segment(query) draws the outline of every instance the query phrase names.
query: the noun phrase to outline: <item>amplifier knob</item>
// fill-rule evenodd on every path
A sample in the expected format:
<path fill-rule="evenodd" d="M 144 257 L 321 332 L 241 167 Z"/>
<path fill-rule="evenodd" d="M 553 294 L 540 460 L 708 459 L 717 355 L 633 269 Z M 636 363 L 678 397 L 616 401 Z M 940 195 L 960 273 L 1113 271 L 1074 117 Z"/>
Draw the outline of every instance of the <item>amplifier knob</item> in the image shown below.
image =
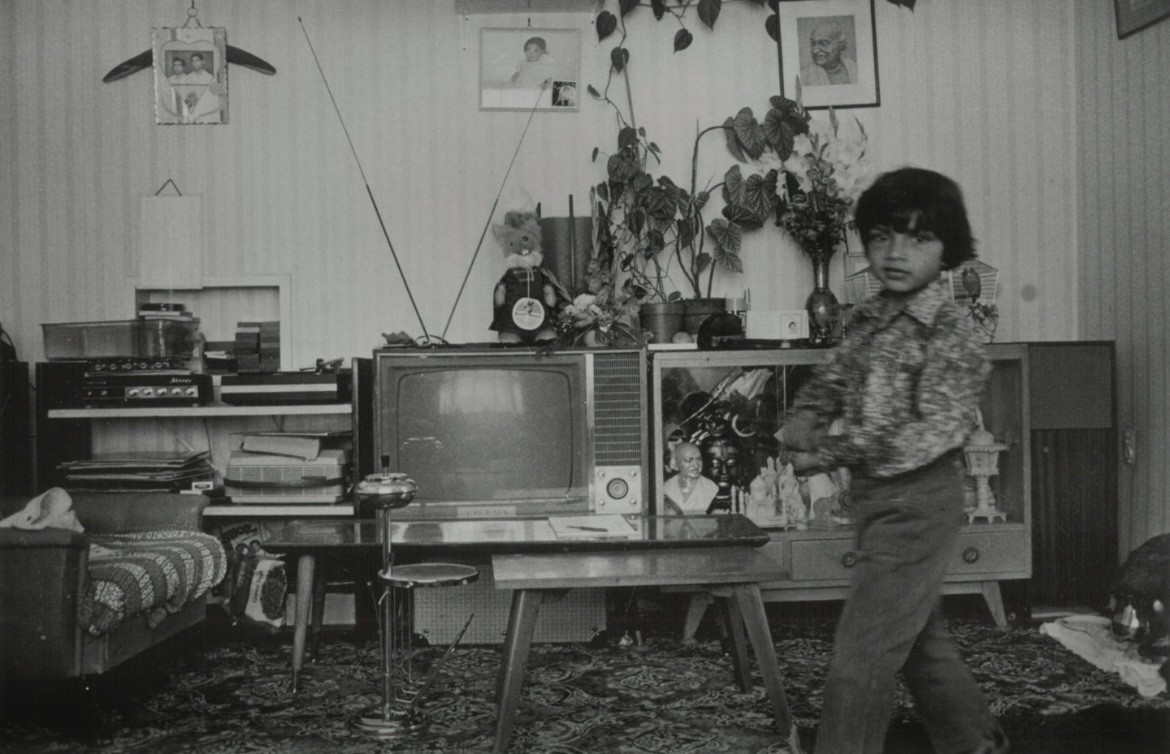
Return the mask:
<path fill-rule="evenodd" d="M 154 396 L 154 389 L 150 387 L 143 387 L 141 390 L 142 397 L 148 398 Z"/>
<path fill-rule="evenodd" d="M 841 558 L 841 564 L 846 568 L 851 568 L 855 566 L 857 561 L 857 557 L 855 553 L 851 551 L 844 554 Z"/>
<path fill-rule="evenodd" d="M 140 390 L 139 388 L 131 387 L 126 392 L 127 397 L 132 398 L 139 397 Z"/>
<path fill-rule="evenodd" d="M 980 557 L 980 553 L 977 547 L 972 546 L 965 549 L 961 555 L 965 563 L 972 564 L 978 561 Z"/>
<path fill-rule="evenodd" d="M 198 393 L 197 388 L 193 387 L 187 387 L 185 390 L 185 394 L 190 397 L 197 397 Z"/>

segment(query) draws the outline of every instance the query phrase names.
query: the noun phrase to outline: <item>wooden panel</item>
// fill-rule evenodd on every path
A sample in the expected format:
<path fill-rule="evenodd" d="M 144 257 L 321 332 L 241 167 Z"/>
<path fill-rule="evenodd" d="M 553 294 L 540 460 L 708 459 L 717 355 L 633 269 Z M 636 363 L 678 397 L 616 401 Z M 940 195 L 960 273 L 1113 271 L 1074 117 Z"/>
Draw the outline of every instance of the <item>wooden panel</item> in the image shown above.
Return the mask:
<path fill-rule="evenodd" d="M 1170 24 L 1160 23 L 1118 41 L 1112 3 L 1076 0 L 1074 41 L 1077 108 L 1078 260 L 1078 337 L 1089 339 L 1113 339 L 1117 345 L 1117 430 L 1134 432 L 1137 444 L 1137 462 L 1122 467 L 1119 476 L 1118 555 L 1123 555 L 1151 536 L 1170 531 L 1170 350 L 1166 350 L 1170 313 L 1165 294 L 1169 287 L 1170 227 L 1167 222 L 1170 199 L 1170 143 L 1166 130 L 1170 111 Z"/>
<path fill-rule="evenodd" d="M 774 580 L 779 576 L 777 563 L 754 548 L 698 547 L 692 548 L 615 552 L 595 554 L 513 555 L 492 556 L 496 589 L 549 589 L 618 586 L 658 586 L 757 582 Z"/>

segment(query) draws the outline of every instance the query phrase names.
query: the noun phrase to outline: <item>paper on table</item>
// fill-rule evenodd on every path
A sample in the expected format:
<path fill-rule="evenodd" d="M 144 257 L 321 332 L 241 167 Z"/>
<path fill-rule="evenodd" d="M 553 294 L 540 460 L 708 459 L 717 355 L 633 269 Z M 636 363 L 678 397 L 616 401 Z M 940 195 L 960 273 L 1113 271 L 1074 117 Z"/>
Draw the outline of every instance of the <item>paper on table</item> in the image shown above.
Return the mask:
<path fill-rule="evenodd" d="M 605 515 L 563 516 L 548 517 L 549 524 L 558 538 L 569 538 L 573 539 L 588 538 L 611 538 L 615 537 L 628 538 L 636 535 L 636 530 L 624 517 L 618 514 L 607 514 Z"/>

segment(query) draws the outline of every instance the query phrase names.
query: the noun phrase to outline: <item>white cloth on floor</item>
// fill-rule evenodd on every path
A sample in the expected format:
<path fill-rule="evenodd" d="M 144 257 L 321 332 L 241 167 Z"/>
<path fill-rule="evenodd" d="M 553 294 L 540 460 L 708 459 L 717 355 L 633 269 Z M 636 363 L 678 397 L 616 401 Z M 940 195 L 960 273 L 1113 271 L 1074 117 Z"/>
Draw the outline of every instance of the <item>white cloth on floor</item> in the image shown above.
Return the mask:
<path fill-rule="evenodd" d="M 61 528 L 79 532 L 84 531 L 72 507 L 72 499 L 64 489 L 55 486 L 30 500 L 23 509 L 0 521 L 0 528 L 11 528 L 31 530 L 50 528 Z"/>
<path fill-rule="evenodd" d="M 1166 690 L 1166 681 L 1159 674 L 1160 664 L 1146 661 L 1139 656 L 1137 645 L 1133 641 L 1121 641 L 1113 635 L 1110 618 L 1093 615 L 1072 615 L 1040 625 L 1040 632 L 1055 639 L 1068 649 L 1102 670 L 1117 672 L 1125 683 L 1135 688 L 1144 697 L 1154 697 Z"/>

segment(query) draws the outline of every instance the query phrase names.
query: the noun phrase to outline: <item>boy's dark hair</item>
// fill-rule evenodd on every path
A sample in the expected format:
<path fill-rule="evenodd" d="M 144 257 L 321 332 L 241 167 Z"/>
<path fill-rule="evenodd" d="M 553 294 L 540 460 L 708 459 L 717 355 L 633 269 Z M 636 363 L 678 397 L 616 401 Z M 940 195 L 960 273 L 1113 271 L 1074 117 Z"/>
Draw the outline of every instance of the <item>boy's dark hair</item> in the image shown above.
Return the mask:
<path fill-rule="evenodd" d="M 861 196 L 856 205 L 855 221 L 863 243 L 871 229 L 879 225 L 887 225 L 897 232 L 904 232 L 913 224 L 915 230 L 924 230 L 934 233 L 943 243 L 942 265 L 944 269 L 953 269 L 968 260 L 975 258 L 974 241 L 960 188 L 953 180 L 939 173 L 921 168 L 903 168 L 882 174 Z"/>
<path fill-rule="evenodd" d="M 529 45 L 534 44 L 539 47 L 542 51 L 547 52 L 547 44 L 545 39 L 539 36 L 535 36 L 530 38 L 525 42 L 524 46 L 525 50 Z"/>

